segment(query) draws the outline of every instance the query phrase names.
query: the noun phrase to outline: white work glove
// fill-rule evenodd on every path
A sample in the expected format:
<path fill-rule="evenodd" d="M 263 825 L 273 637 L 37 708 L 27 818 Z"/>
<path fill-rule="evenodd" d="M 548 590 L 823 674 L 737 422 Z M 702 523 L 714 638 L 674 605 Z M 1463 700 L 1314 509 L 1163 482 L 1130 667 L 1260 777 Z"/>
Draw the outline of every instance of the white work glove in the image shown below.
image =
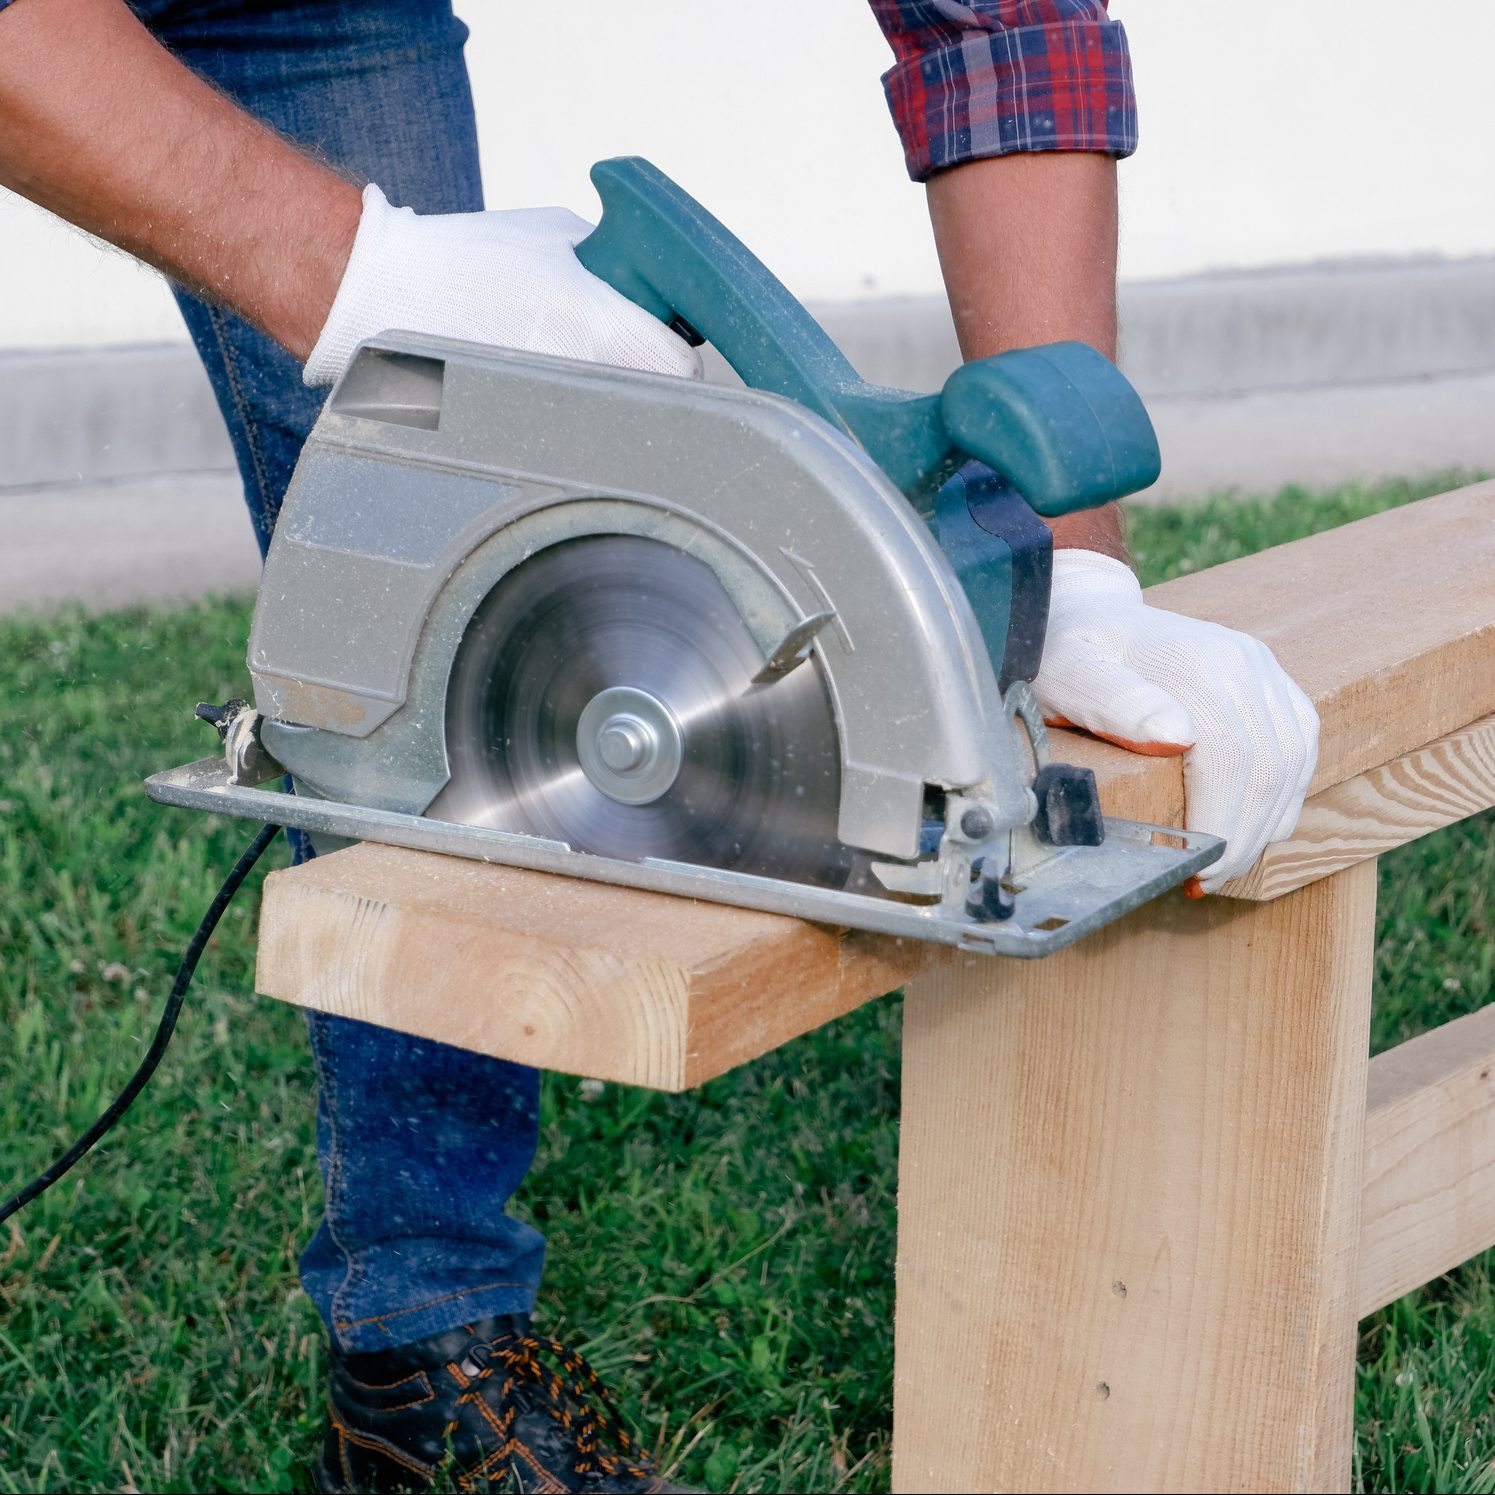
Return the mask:
<path fill-rule="evenodd" d="M 392 208 L 378 187 L 370 184 L 363 193 L 363 210 L 351 255 L 329 316 L 305 365 L 304 382 L 310 386 L 331 384 L 347 366 L 359 341 L 392 330 L 411 331 L 667 374 L 700 377 L 700 356 L 678 335 L 585 269 L 572 251 L 593 227 L 563 207 L 422 216 L 407 208 Z"/>
<path fill-rule="evenodd" d="M 1288 836 L 1295 825 L 1317 761 L 1319 724 L 1314 706 L 1261 642 L 1242 633 L 1147 605 L 1131 568 L 1111 557 L 1085 550 L 1063 549 L 1054 553 L 1052 598 L 1042 668 L 1033 685 L 1047 720 L 1056 725 L 1073 725 L 1144 754 L 1184 754 L 1187 827 L 1226 837 L 1223 857 L 1200 874 L 1199 886 L 1208 893 L 1248 870 L 1268 843 Z"/>

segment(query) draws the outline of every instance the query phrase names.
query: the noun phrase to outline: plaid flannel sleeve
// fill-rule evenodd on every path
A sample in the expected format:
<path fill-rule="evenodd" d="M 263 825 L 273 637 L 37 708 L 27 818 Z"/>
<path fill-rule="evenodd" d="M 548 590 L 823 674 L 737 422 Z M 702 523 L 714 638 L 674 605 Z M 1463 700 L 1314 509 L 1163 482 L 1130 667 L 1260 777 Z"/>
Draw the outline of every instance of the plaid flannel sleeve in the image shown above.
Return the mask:
<path fill-rule="evenodd" d="M 922 181 L 939 170 L 973 159 L 1026 151 L 1077 150 L 1127 156 L 1137 148 L 1136 112 L 1127 40 L 1121 24 L 1108 18 L 1103 0 L 873 0 L 870 4 L 894 52 L 895 63 L 882 80 L 911 178 Z"/>

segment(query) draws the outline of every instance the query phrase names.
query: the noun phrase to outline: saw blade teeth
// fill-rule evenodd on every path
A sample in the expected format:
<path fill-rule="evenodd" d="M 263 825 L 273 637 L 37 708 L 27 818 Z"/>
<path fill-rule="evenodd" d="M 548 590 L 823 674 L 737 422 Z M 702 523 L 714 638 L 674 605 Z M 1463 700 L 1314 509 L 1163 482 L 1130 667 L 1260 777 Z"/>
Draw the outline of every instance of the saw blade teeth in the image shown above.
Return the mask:
<path fill-rule="evenodd" d="M 840 796 L 840 759 L 834 712 L 818 669 L 801 667 L 769 683 L 752 684 L 765 661 L 715 573 L 701 560 L 662 542 L 631 534 L 576 538 L 538 552 L 499 580 L 468 626 L 451 673 L 445 718 L 451 780 L 427 814 L 564 841 L 576 850 L 635 860 L 652 857 L 837 886 L 844 884 L 853 859 L 835 835 Z"/>

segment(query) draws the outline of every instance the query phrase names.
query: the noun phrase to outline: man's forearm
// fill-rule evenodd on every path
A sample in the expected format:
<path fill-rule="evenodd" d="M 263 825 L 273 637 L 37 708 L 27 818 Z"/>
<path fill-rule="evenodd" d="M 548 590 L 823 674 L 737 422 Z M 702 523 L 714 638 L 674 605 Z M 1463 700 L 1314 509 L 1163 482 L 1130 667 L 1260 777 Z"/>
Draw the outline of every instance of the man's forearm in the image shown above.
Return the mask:
<path fill-rule="evenodd" d="M 972 161 L 934 175 L 927 184 L 930 215 L 962 354 L 968 360 L 1019 347 L 1070 339 L 1085 341 L 1113 359 L 1116 352 L 1116 276 L 1117 214 L 1115 161 L 1108 156 L 1080 151 L 1012 155 Z M 1115 504 L 1051 521 L 1057 545 L 1097 550 L 1125 560 L 1126 549 L 1119 507 Z"/>
<path fill-rule="evenodd" d="M 155 42 L 120 0 L 19 0 L 0 12 L 0 183 L 156 267 L 189 288 L 242 314 L 301 359 L 310 351 L 330 307 L 356 233 L 361 205 L 358 188 L 304 155 L 202 81 Z"/>

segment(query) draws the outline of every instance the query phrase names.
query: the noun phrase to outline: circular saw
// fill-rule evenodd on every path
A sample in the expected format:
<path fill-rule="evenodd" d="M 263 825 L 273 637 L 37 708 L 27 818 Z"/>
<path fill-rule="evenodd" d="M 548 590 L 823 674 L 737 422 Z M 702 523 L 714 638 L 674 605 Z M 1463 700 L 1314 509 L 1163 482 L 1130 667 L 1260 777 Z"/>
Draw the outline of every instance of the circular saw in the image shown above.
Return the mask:
<path fill-rule="evenodd" d="M 1020 350 L 964 365 L 932 396 L 867 385 L 793 296 L 711 215 L 647 162 L 622 158 L 593 168 L 604 214 L 576 254 L 588 268 L 692 341 L 710 340 L 744 381 L 739 389 L 391 331 L 360 346 L 303 449 L 268 555 L 248 649 L 255 699 L 204 710 L 223 736 L 223 753 L 152 777 L 147 790 L 160 801 L 302 827 L 324 844 L 368 838 L 1018 956 L 1054 950 L 1194 873 L 1220 855 L 1218 839 L 1102 817 L 1089 772 L 1053 762 L 1029 682 L 1039 669 L 1048 602 L 1050 517 L 1118 498 L 1156 478 L 1157 446 L 1143 405 L 1111 362 L 1077 342 Z"/>

